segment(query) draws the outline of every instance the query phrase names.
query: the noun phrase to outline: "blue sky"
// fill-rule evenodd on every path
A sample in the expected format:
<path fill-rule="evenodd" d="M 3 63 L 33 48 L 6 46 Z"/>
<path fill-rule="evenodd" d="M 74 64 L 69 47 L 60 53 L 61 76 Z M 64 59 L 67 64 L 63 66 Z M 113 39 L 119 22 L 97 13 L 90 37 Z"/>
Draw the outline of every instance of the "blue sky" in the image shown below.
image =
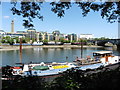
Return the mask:
<path fill-rule="evenodd" d="M 66 33 L 64 34 L 71 33 L 75 33 L 79 35 L 82 34 L 93 34 L 95 38 L 96 37 L 102 37 L 117 38 L 118 34 L 118 23 L 107 23 L 107 21 L 101 17 L 99 12 L 91 12 L 86 16 L 88 17 L 83 17 L 81 13 L 82 13 L 80 9 L 75 5 L 73 5 L 71 9 L 65 11 L 65 16 L 61 18 L 57 17 L 58 16 L 51 11 L 51 5 L 50 7 L 49 3 L 45 3 L 42 5 L 42 9 L 41 13 L 44 17 L 44 19 L 43 21 L 36 19 L 34 19 L 34 23 L 35 27 L 34 28 L 38 31 L 46 31 L 51 33 L 51 32 L 55 30 L 59 30 L 62 33 Z M 10 2 L 3 2 L 2 5 L 2 13 L 0 17 L 2 17 L 1 27 L 0 29 L 2 29 L 7 32 L 10 32 L 11 30 L 11 20 L 14 20 L 15 24 L 15 32 L 18 31 L 24 31 L 28 30 L 26 29 L 22 26 L 23 20 L 22 22 L 23 18 L 21 16 L 13 15 L 12 16 L 12 12 L 10 10 L 11 6 Z"/>

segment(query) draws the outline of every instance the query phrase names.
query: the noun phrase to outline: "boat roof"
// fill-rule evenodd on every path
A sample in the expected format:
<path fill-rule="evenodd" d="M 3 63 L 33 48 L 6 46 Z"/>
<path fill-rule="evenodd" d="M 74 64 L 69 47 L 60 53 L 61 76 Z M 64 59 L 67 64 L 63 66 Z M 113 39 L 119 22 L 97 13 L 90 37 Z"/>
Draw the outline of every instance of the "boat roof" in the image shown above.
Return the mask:
<path fill-rule="evenodd" d="M 101 54 L 105 54 L 112 53 L 112 51 L 98 51 L 96 52 L 92 52 L 94 53 Z"/>

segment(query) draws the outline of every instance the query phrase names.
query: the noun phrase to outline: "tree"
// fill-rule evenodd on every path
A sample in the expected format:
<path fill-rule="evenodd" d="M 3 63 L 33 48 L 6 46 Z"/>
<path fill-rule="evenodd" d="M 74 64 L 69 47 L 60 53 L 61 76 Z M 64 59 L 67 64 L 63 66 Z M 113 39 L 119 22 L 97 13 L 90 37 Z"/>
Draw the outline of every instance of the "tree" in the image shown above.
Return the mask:
<path fill-rule="evenodd" d="M 1 42 L 4 43 L 10 43 L 8 44 L 13 45 L 14 41 L 14 39 L 9 36 L 5 36 L 7 37 L 3 37 Z"/>
<path fill-rule="evenodd" d="M 65 41 L 63 37 L 61 37 L 59 41 L 62 42 L 64 42 Z"/>
<path fill-rule="evenodd" d="M 25 37 L 25 40 L 26 42 L 30 42 L 30 38 L 29 37 Z"/>
<path fill-rule="evenodd" d="M 50 90 L 55 90 L 59 89 L 64 90 L 73 90 L 88 89 L 92 88 L 96 89 L 100 88 L 104 89 L 102 88 L 110 88 L 112 89 L 119 88 L 119 84 L 118 84 L 120 80 L 119 76 L 120 74 L 120 70 L 119 72 L 120 67 L 119 67 L 114 70 L 106 68 L 101 68 L 103 67 L 95 69 L 94 70 L 88 69 L 84 71 L 83 71 L 79 69 L 72 69 L 68 70 L 65 72 L 64 73 L 61 77 L 56 78 L 51 84 L 52 85 L 49 85 Z M 91 71 L 95 73 L 90 73 Z"/>
<path fill-rule="evenodd" d="M 8 43 L 11 45 L 13 45 L 14 41 L 12 37 L 11 39 L 8 40 Z"/>
<path fill-rule="evenodd" d="M 5 39 L 2 39 L 1 42 L 4 43 L 5 43 Z"/>
<path fill-rule="evenodd" d="M 103 18 L 107 18 L 105 19 L 110 23 L 116 22 L 120 22 L 120 1 L 118 2 L 94 2 L 91 0 L 91 2 L 83 2 L 80 0 L 75 0 L 75 2 L 74 3 L 69 0 L 65 0 L 67 2 L 64 2 L 64 0 L 61 0 L 58 2 L 51 2 L 50 5 L 52 6 L 51 11 L 56 14 L 57 14 L 57 16 L 61 18 L 62 16 L 63 18 L 65 14 L 65 10 L 67 10 L 71 8 L 73 4 L 76 4 L 82 11 L 82 13 L 83 17 L 87 16 L 88 13 L 92 11 L 97 12 L 99 11 L 101 13 L 101 17 Z M 36 18 L 41 19 L 39 20 L 43 20 L 43 16 L 41 15 L 41 11 L 42 5 L 44 1 L 45 0 L 41 0 L 41 2 L 36 2 L 39 0 L 32 0 L 32 2 L 26 2 L 25 0 L 21 0 L 20 5 L 20 7 L 16 7 L 19 6 L 16 4 L 18 4 L 17 0 L 12 0 L 11 4 L 14 6 L 11 8 L 11 10 L 14 16 L 16 13 L 16 15 L 21 16 L 24 18 L 23 22 L 23 26 L 26 28 L 34 27 L 33 23 L 33 19 Z"/>
<path fill-rule="evenodd" d="M 47 42 L 50 42 L 46 39 L 42 41 L 46 43 Z"/>
<path fill-rule="evenodd" d="M 14 40 L 15 38 L 17 44 L 18 43 L 20 42 L 19 37 L 15 37 Z"/>

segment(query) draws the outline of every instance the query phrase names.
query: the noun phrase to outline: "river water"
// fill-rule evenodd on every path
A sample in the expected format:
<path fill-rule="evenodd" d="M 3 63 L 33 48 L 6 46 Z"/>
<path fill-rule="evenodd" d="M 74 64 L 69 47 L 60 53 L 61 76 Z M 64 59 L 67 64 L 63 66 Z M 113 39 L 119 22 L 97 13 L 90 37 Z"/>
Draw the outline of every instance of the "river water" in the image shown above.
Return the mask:
<path fill-rule="evenodd" d="M 80 49 L 63 48 L 41 48 L 37 47 L 35 48 L 23 49 L 22 53 L 22 57 L 21 57 L 22 59 L 20 59 L 20 55 L 19 50 L 2 51 L 0 51 L 0 55 L 2 62 L 3 67 L 5 65 L 15 65 L 15 63 L 19 63 L 20 61 L 21 60 L 23 64 L 24 63 L 28 63 L 32 61 L 33 62 L 64 62 L 68 61 L 66 62 L 71 62 L 76 59 L 76 57 L 81 57 L 80 54 L 81 56 L 81 52 Z M 92 57 L 93 52 L 98 51 L 108 50 L 112 50 L 114 55 L 119 55 L 120 57 L 120 50 L 114 50 L 111 48 L 100 48 L 94 47 L 96 48 L 89 47 L 87 48 L 83 48 L 83 57 L 86 58 L 86 56 L 90 56 Z M 66 58 L 67 57 L 69 58 Z"/>

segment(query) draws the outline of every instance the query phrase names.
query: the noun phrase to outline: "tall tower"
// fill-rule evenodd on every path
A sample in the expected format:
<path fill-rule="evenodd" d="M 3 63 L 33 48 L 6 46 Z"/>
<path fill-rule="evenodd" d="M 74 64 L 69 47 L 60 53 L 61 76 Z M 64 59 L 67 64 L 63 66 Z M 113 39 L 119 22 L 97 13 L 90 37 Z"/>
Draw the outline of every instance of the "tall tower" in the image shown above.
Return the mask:
<path fill-rule="evenodd" d="M 11 25 L 11 32 L 14 33 L 14 20 L 12 20 Z"/>

